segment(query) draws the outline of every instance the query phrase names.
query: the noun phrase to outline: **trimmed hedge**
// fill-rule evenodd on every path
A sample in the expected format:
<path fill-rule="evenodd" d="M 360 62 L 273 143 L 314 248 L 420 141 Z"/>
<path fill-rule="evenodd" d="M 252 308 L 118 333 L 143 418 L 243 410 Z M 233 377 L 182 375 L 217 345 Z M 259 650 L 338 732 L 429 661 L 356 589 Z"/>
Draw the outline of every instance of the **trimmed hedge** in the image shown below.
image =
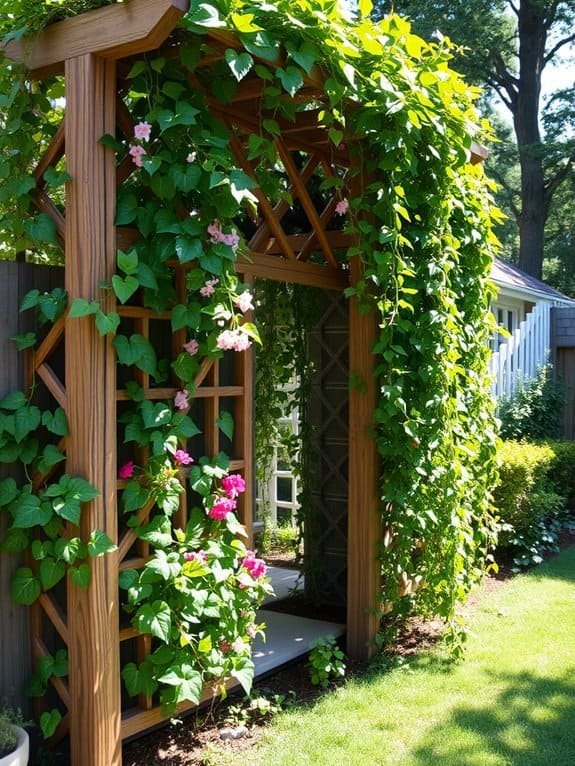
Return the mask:
<path fill-rule="evenodd" d="M 540 563 L 545 552 L 556 548 L 559 531 L 568 521 L 567 507 L 574 507 L 569 501 L 575 500 L 575 442 L 548 442 L 536 444 L 525 442 L 507 441 L 502 443 L 499 452 L 499 480 L 493 494 L 493 498 L 500 527 L 497 552 L 500 558 L 511 558 L 516 567 Z"/>

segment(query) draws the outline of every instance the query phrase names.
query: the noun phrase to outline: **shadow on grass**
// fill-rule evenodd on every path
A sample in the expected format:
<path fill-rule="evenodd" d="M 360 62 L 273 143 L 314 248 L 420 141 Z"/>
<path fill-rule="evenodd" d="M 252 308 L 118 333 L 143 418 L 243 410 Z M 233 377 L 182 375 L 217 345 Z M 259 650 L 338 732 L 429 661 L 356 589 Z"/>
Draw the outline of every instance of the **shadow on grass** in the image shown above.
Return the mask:
<path fill-rule="evenodd" d="M 429 732 L 413 753 L 413 763 L 423 766 L 438 764 L 447 766 L 575 766 L 575 667 L 565 668 L 560 678 L 545 678 L 532 673 L 508 674 L 491 671 L 489 683 L 504 689 L 494 698 L 491 694 L 489 703 L 482 702 L 480 690 L 475 704 L 459 707 L 439 726 Z M 451 737 L 445 737 L 448 727 L 453 733 Z"/>

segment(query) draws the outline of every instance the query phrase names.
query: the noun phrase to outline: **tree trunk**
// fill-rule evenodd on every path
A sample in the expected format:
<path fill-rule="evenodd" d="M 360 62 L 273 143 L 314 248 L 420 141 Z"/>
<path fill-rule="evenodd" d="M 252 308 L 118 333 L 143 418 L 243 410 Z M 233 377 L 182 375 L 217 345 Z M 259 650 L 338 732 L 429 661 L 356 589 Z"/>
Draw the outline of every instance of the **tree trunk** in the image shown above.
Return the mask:
<path fill-rule="evenodd" d="M 521 178 L 521 212 L 519 218 L 520 245 L 519 266 L 534 277 L 541 278 L 543 255 L 544 230 L 547 213 L 545 203 L 545 185 L 543 167 L 543 156 L 539 126 L 539 110 L 541 79 L 546 38 L 545 10 L 540 0 L 521 0 L 519 11 L 519 83 L 516 109 L 513 116 L 519 151 Z"/>

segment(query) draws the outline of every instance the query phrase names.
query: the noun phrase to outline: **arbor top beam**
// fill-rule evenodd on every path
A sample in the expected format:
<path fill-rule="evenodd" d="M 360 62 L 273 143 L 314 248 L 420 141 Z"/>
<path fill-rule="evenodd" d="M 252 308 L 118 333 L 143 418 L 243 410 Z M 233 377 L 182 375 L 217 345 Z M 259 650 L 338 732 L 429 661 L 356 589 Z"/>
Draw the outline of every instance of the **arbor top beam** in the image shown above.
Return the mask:
<path fill-rule="evenodd" d="M 118 59 L 147 52 L 158 48 L 168 36 L 189 7 L 189 0 L 130 0 L 126 2 L 104 7 L 52 24 L 35 37 L 8 43 L 4 50 L 7 57 L 26 65 L 33 75 L 41 77 L 61 72 L 66 60 L 91 53 L 110 59 Z"/>

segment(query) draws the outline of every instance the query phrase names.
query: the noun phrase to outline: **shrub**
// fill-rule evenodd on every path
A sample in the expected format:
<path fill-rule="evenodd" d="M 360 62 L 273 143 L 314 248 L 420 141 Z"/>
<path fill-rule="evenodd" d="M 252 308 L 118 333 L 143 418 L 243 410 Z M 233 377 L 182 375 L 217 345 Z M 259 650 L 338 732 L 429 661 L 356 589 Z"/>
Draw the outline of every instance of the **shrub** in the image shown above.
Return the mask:
<path fill-rule="evenodd" d="M 309 659 L 307 665 L 310 675 L 310 679 L 313 684 L 326 688 L 331 680 L 335 680 L 342 679 L 345 675 L 346 666 L 344 659 L 345 655 L 341 650 L 333 636 L 328 636 L 324 638 L 318 638 L 313 644 L 309 655 Z"/>
<path fill-rule="evenodd" d="M 555 549 L 558 533 L 562 525 L 566 498 L 555 490 L 561 485 L 552 479 L 553 470 L 565 472 L 569 454 L 575 454 L 567 448 L 558 451 L 562 456 L 558 464 L 556 458 L 556 445 L 509 441 L 503 443 L 499 452 L 500 466 L 499 481 L 494 491 L 494 501 L 500 526 L 498 550 L 502 555 L 510 555 L 516 567 L 540 563 L 543 552 Z"/>
<path fill-rule="evenodd" d="M 560 437 L 562 429 L 562 410 L 564 402 L 564 392 L 563 387 L 553 376 L 552 365 L 548 364 L 539 368 L 536 379 L 527 381 L 522 385 L 511 396 L 500 398 L 498 406 L 498 415 L 501 421 L 500 434 L 505 439 L 531 439 L 536 440 Z"/>
<path fill-rule="evenodd" d="M 567 507 L 572 510 L 575 508 L 575 442 L 559 441 L 547 442 L 555 454 L 548 472 L 548 478 L 554 491 L 566 498 Z"/>

